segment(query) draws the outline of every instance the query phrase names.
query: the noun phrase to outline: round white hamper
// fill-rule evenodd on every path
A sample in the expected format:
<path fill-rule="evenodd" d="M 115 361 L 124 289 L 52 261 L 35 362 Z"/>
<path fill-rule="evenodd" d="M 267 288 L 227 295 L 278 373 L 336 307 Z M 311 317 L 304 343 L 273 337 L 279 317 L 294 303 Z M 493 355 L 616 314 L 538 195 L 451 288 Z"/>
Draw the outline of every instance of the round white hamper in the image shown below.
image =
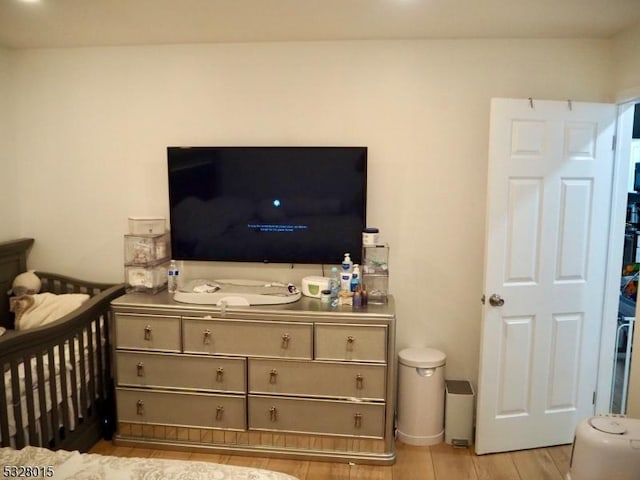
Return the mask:
<path fill-rule="evenodd" d="M 640 420 L 616 416 L 595 416 L 584 419 L 577 427 L 572 452 L 569 472 L 566 480 L 640 480 Z"/>

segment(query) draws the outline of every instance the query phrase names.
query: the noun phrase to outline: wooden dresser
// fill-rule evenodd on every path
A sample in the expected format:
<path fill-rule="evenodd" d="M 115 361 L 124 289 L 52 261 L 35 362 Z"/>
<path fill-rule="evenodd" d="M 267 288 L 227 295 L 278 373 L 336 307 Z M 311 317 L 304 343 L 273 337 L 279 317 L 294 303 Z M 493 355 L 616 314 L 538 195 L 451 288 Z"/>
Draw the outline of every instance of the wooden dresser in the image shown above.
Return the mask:
<path fill-rule="evenodd" d="M 394 439 L 395 390 L 396 386 L 395 323 L 393 298 L 385 305 L 370 305 L 358 310 L 347 307 L 332 308 L 316 299 L 304 297 L 296 303 L 276 306 L 229 307 L 182 304 L 173 301 L 165 291 L 154 295 L 128 293 L 112 302 L 115 321 L 115 363 L 118 430 L 114 441 L 120 445 L 223 452 L 390 465 L 395 460 Z"/>

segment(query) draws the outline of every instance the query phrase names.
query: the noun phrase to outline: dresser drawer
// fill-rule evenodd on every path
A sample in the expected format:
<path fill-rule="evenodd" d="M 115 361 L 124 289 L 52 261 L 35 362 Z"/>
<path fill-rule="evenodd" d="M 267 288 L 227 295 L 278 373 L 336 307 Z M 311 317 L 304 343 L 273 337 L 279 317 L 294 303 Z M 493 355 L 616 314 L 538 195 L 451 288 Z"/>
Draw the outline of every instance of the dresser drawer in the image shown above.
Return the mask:
<path fill-rule="evenodd" d="M 254 321 L 183 318 L 184 349 L 185 353 L 206 353 L 210 354 L 311 359 L 312 355 L 312 347 L 313 327 L 312 323 Z"/>
<path fill-rule="evenodd" d="M 351 363 L 257 359 L 249 359 L 249 393 L 297 395 L 340 398 L 352 398 L 385 401 L 386 374 L 386 367 L 382 365 Z"/>
<path fill-rule="evenodd" d="M 246 360 L 239 358 L 224 358 L 204 356 L 132 352 L 118 351 L 116 360 L 118 385 L 191 389 L 196 390 L 204 390 L 234 393 L 246 393 Z"/>
<path fill-rule="evenodd" d="M 250 395 L 249 400 L 249 429 L 335 435 L 344 435 L 375 438 L 383 438 L 385 422 L 385 404 L 323 400 L 299 399 L 289 399 L 280 397 L 258 396 Z"/>
<path fill-rule="evenodd" d="M 116 314 L 116 347 L 124 349 L 135 349 L 152 350 L 174 352 L 180 352 L 181 348 L 180 323 L 180 317 L 148 315 Z"/>
<path fill-rule="evenodd" d="M 383 325 L 361 325 L 339 324 L 326 324 L 320 323 L 315 325 L 315 358 L 319 360 L 338 360 L 357 361 L 386 362 L 387 354 L 387 327 Z"/>
<path fill-rule="evenodd" d="M 116 392 L 117 400 L 117 415 L 120 422 L 146 423 L 153 424 L 199 427 L 206 428 L 210 427 L 242 430 L 246 429 L 245 412 L 245 397 L 241 396 L 166 392 L 119 388 Z"/>

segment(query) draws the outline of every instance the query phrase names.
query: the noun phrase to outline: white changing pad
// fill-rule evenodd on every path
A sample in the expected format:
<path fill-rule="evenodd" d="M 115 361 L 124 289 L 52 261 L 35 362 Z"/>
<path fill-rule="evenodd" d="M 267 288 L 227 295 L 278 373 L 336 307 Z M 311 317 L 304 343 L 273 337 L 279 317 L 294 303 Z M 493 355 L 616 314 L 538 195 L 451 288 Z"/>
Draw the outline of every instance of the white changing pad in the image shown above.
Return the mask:
<path fill-rule="evenodd" d="M 220 306 L 276 305 L 296 302 L 301 298 L 301 294 L 295 285 L 276 282 L 268 282 L 252 280 L 230 279 L 220 280 L 194 280 L 182 290 L 176 292 L 173 297 L 176 302 L 195 304 L 211 304 Z"/>

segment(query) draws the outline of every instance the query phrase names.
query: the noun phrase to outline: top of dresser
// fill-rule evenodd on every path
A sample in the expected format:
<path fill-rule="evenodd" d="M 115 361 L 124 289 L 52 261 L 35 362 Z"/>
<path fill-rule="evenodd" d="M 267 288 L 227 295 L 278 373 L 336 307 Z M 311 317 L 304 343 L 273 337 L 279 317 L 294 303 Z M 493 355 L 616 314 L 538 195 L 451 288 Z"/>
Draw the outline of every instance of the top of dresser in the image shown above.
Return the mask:
<path fill-rule="evenodd" d="M 308 320 L 313 317 L 324 318 L 330 317 L 333 321 L 350 322 L 378 320 L 391 321 L 395 320 L 395 310 L 393 297 L 389 296 L 387 304 L 369 304 L 361 308 L 354 308 L 350 306 L 344 306 L 332 307 L 328 304 L 322 303 L 319 299 L 302 296 L 300 300 L 292 303 L 276 305 L 230 306 L 223 307 L 215 305 L 191 304 L 177 302 L 164 290 L 155 294 L 141 293 L 129 293 L 115 299 L 111 304 L 116 312 L 157 313 L 160 309 L 165 314 L 189 316 L 208 316 L 220 318 L 244 318 L 255 315 L 286 319 L 304 316 Z"/>

